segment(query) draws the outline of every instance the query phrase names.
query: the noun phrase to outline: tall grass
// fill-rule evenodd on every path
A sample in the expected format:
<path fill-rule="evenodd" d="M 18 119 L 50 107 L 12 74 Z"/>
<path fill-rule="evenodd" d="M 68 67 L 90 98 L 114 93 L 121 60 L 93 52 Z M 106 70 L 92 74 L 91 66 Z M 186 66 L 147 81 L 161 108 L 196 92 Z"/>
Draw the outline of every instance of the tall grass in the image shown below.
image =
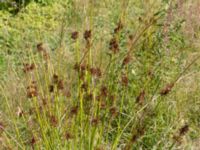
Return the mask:
<path fill-rule="evenodd" d="M 191 57 L 187 49 L 191 48 L 182 32 L 184 20 L 171 17 L 171 13 L 178 11 L 176 2 L 167 3 L 156 0 L 147 2 L 139 1 L 87 1 L 80 1 L 60 1 L 56 6 L 61 9 L 58 18 L 52 26 L 45 20 L 43 24 L 48 31 L 41 29 L 39 24 L 36 30 L 30 28 L 35 26 L 23 29 L 29 33 L 20 33 L 19 39 L 15 40 L 13 48 L 17 51 L 20 46 L 24 48 L 20 57 L 13 65 L 12 58 L 8 57 L 7 75 L 0 84 L 2 104 L 0 118 L 0 140 L 3 149 L 55 149 L 90 150 L 122 149 L 126 150 L 137 149 L 191 149 L 192 139 L 199 139 L 198 100 L 198 93 L 199 85 L 197 85 L 191 93 L 184 93 L 180 87 L 184 85 L 182 81 L 189 75 L 194 75 L 193 70 L 198 67 L 199 53 Z M 36 18 L 42 22 L 49 9 L 42 8 L 41 12 Z M 14 41 L 5 36 L 6 43 L 1 46 L 8 50 L 12 49 L 8 46 Z M 24 17 L 29 6 L 17 15 Z M 52 36 L 48 26 L 58 31 Z M 193 111 L 198 114 L 192 116 Z M 54 8 L 54 5 L 45 7 Z M 23 38 L 30 42 L 26 43 Z M 51 27 L 55 25 L 56 29 Z M 35 3 L 31 4 L 36 7 Z"/>

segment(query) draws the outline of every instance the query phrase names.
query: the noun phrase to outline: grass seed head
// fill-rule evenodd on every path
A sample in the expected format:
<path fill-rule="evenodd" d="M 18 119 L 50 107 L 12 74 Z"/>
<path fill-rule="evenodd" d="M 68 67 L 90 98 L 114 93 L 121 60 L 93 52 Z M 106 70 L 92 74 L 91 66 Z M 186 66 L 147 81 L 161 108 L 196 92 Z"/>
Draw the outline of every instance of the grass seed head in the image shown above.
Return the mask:
<path fill-rule="evenodd" d="M 66 88 L 68 89 L 65 89 L 63 94 L 65 94 L 63 95 L 69 98 L 71 97 L 71 94 L 70 89 Z"/>
<path fill-rule="evenodd" d="M 189 125 L 187 124 L 185 125 L 181 128 L 180 127 L 179 134 L 181 136 L 182 136 L 186 134 L 189 130 Z"/>
<path fill-rule="evenodd" d="M 91 69 L 90 67 L 90 72 L 92 76 L 101 77 L 102 74 L 100 68 L 96 68 L 92 67 Z"/>
<path fill-rule="evenodd" d="M 59 80 L 57 84 L 57 88 L 60 90 L 63 90 L 64 88 L 64 81 L 63 80 Z"/>
<path fill-rule="evenodd" d="M 53 74 L 53 83 L 56 84 L 59 82 L 59 78 L 57 74 Z"/>
<path fill-rule="evenodd" d="M 117 26 L 114 30 L 115 35 L 116 34 L 122 30 L 123 29 L 123 25 L 121 20 L 120 20 L 117 25 Z"/>
<path fill-rule="evenodd" d="M 170 91 L 171 93 L 172 88 L 174 87 L 174 83 L 169 83 L 171 84 L 167 84 L 160 92 L 160 93 L 162 96 L 167 95 Z"/>
<path fill-rule="evenodd" d="M 119 45 L 116 39 L 117 38 L 112 38 L 110 41 L 109 45 L 109 49 L 115 54 L 119 52 Z"/>
<path fill-rule="evenodd" d="M 122 63 L 122 66 L 124 66 L 130 63 L 131 59 L 131 56 L 129 55 L 127 55 L 124 59 Z"/>
<path fill-rule="evenodd" d="M 73 139 L 73 136 L 70 132 L 66 131 L 65 134 L 65 139 L 68 140 Z"/>
<path fill-rule="evenodd" d="M 82 82 L 81 88 L 86 91 L 88 90 L 88 85 L 85 81 L 83 84 Z"/>
<path fill-rule="evenodd" d="M 24 74 L 25 73 L 33 71 L 35 68 L 35 64 L 34 63 L 30 64 L 27 63 L 22 65 L 24 65 L 23 72 L 24 70 Z"/>
<path fill-rule="evenodd" d="M 31 139 L 30 143 L 33 148 L 36 143 L 36 140 L 34 136 L 31 138 Z"/>
<path fill-rule="evenodd" d="M 49 92 L 52 93 L 54 92 L 54 85 L 49 85 Z"/>
<path fill-rule="evenodd" d="M 128 86 L 129 80 L 127 76 L 126 75 L 122 75 L 121 80 L 122 85 L 126 87 Z"/>
<path fill-rule="evenodd" d="M 145 99 L 145 92 L 146 91 L 142 90 L 136 99 L 136 103 L 141 104 L 143 104 Z"/>
<path fill-rule="evenodd" d="M 128 37 L 129 40 L 132 41 L 133 41 L 134 37 L 131 33 Z"/>
<path fill-rule="evenodd" d="M 103 97 L 107 97 L 108 93 L 108 90 L 106 86 L 102 86 L 100 90 L 101 96 Z"/>
<path fill-rule="evenodd" d="M 37 47 L 38 52 L 42 52 L 46 51 L 44 47 L 44 44 L 43 43 L 39 43 L 38 42 Z"/>
<path fill-rule="evenodd" d="M 99 118 L 98 117 L 94 117 L 93 119 L 92 117 L 91 123 L 93 126 L 97 126 L 99 122 Z"/>
<path fill-rule="evenodd" d="M 84 39 L 87 41 L 90 39 L 92 34 L 91 30 L 86 30 L 84 33 Z"/>
<path fill-rule="evenodd" d="M 107 106 L 105 101 L 101 101 L 100 104 L 100 109 L 106 109 L 106 105 Z"/>
<path fill-rule="evenodd" d="M 116 117 L 118 113 L 117 107 L 113 106 L 112 107 L 111 106 L 109 110 L 112 117 Z"/>
<path fill-rule="evenodd" d="M 27 96 L 28 98 L 32 98 L 38 96 L 38 90 L 35 82 L 33 81 L 30 86 L 27 87 Z"/>
<path fill-rule="evenodd" d="M 17 112 L 16 113 L 18 117 L 22 117 L 24 115 L 24 111 L 19 107 L 17 107 Z"/>
<path fill-rule="evenodd" d="M 73 40 L 77 40 L 79 35 L 80 34 L 76 31 L 75 31 L 71 33 L 71 37 Z"/>
<path fill-rule="evenodd" d="M 50 122 L 53 127 L 56 127 L 58 125 L 58 121 L 56 117 L 52 115 L 51 117 L 50 115 Z"/>
<path fill-rule="evenodd" d="M 73 106 L 75 107 L 72 107 L 70 111 L 70 115 L 75 116 L 73 115 L 77 115 L 78 111 L 78 106 Z"/>

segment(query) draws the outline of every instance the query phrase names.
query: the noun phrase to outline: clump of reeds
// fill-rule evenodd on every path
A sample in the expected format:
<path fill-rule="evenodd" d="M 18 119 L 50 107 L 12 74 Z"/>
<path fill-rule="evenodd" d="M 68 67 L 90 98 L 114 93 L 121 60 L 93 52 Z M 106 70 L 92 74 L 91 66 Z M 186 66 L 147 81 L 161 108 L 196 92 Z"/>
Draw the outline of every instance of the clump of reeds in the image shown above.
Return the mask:
<path fill-rule="evenodd" d="M 14 123 L 13 128 L 17 135 L 12 145 L 16 145 L 22 149 L 29 147 L 33 149 L 91 149 L 102 150 L 107 148 L 112 149 L 117 149 L 122 142 L 125 146 L 126 150 L 132 149 L 133 146 L 148 133 L 148 121 L 150 122 L 154 119 L 159 102 L 155 102 L 155 96 L 163 98 L 167 97 L 175 86 L 177 82 L 183 74 L 197 59 L 187 66 L 184 71 L 180 73 L 176 79 L 162 88 L 159 83 L 162 79 L 159 74 L 156 76 L 153 71 L 156 71 L 145 67 L 149 65 L 156 64 L 157 58 L 153 52 L 146 52 L 139 54 L 135 50 L 138 46 L 140 51 L 148 41 L 148 37 L 146 33 L 152 26 L 156 25 L 158 19 L 154 16 L 145 22 L 143 29 L 134 34 L 130 34 L 126 33 L 126 24 L 120 19 L 112 31 L 111 38 L 107 41 L 106 52 L 109 56 L 105 58 L 104 66 L 94 63 L 92 56 L 92 51 L 95 47 L 93 42 L 95 33 L 92 29 L 88 29 L 83 32 L 81 37 L 81 31 L 73 31 L 70 37 L 75 48 L 74 57 L 74 62 L 66 62 L 63 56 L 62 45 L 56 49 L 56 53 L 61 53 L 55 57 L 58 62 L 53 61 L 55 58 L 42 42 L 36 45 L 34 52 L 30 56 L 31 63 L 24 63 L 22 69 L 25 79 L 23 83 L 26 91 L 22 97 L 24 104 L 22 107 L 18 107 L 17 116 L 19 118 L 13 120 Z M 145 64 L 137 70 L 141 74 L 136 81 L 130 72 L 134 66 L 137 69 L 136 61 L 140 61 Z M 174 138 L 178 140 L 188 132 L 190 126 L 186 125 L 179 130 L 179 134 Z M 151 56 L 156 60 L 151 64 L 142 58 Z M 120 37 L 122 33 L 125 33 L 126 44 L 123 48 L 122 42 Z M 24 131 L 16 124 L 15 120 L 24 123 Z M 0 135 L 5 129 L 4 124 L 0 122 Z M 38 62 L 33 56 L 35 51 L 38 58 Z M 66 71 L 68 65 L 71 70 Z M 152 34 L 157 31 L 153 31 L 148 34 Z M 73 75 L 69 74 L 73 71 Z M 21 134 L 25 132 L 27 135 Z M 8 134 L 7 138 L 11 138 Z M 28 140 L 24 138 L 28 136 Z"/>

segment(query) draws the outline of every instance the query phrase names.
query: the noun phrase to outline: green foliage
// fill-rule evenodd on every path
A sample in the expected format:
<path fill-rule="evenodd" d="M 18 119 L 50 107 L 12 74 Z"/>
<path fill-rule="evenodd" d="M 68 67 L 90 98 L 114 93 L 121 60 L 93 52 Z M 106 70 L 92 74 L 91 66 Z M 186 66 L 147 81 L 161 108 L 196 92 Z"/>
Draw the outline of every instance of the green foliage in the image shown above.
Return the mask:
<path fill-rule="evenodd" d="M 184 35 L 185 20 L 180 17 L 171 19 L 169 13 L 169 1 L 152 0 L 148 1 L 132 0 L 128 1 L 108 0 L 102 1 L 44 0 L 30 1 L 15 1 L 24 8 L 15 16 L 6 11 L 0 11 L 0 79 L 0 125 L 0 149 L 81 149 L 86 150 L 109 149 L 172 149 L 191 149 L 194 140 L 199 138 L 199 92 L 200 86 L 194 82 L 199 81 L 198 70 L 199 66 L 192 45 Z M 176 12 L 176 2 L 172 1 L 172 11 Z M 12 6 L 4 5 L 5 9 L 12 10 Z M 178 143 L 185 138 L 185 143 Z"/>

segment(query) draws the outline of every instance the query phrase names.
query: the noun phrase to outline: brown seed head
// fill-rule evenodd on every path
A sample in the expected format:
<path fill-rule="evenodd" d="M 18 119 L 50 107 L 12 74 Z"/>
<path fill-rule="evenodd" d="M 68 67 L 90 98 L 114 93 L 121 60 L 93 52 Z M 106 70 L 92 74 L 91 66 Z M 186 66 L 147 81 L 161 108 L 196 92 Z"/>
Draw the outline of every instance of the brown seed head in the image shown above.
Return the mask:
<path fill-rule="evenodd" d="M 181 136 L 182 136 L 186 134 L 189 130 L 189 125 L 185 124 L 187 125 L 184 125 L 181 129 L 180 127 L 179 134 Z"/>
<path fill-rule="evenodd" d="M 70 114 L 73 115 L 77 115 L 78 111 L 78 106 L 75 106 L 71 108 Z"/>
<path fill-rule="evenodd" d="M 86 91 L 87 91 L 88 87 L 88 85 L 85 81 L 81 86 L 82 89 Z"/>
<path fill-rule="evenodd" d="M 53 83 L 56 84 L 58 83 L 59 79 L 57 74 L 53 74 Z"/>
<path fill-rule="evenodd" d="M 34 63 L 30 64 L 26 64 L 28 63 L 22 65 L 24 65 L 23 71 L 25 72 L 25 73 L 33 71 L 35 68 L 35 64 Z"/>
<path fill-rule="evenodd" d="M 106 97 L 108 94 L 108 90 L 106 86 L 102 86 L 100 92 L 101 90 L 101 95 L 102 97 Z"/>
<path fill-rule="evenodd" d="M 57 84 L 57 88 L 60 90 L 63 90 L 64 88 L 64 81 L 63 80 L 59 80 Z"/>
<path fill-rule="evenodd" d="M 79 63 L 75 63 L 74 68 L 75 71 L 79 72 L 80 71 L 80 67 Z"/>
<path fill-rule="evenodd" d="M 124 58 L 122 65 L 123 66 L 124 66 L 130 63 L 131 59 L 131 57 L 132 56 L 128 55 Z"/>
<path fill-rule="evenodd" d="M 50 122 L 53 127 L 56 127 L 58 125 L 58 121 L 56 117 L 54 116 L 50 116 Z"/>
<path fill-rule="evenodd" d="M 143 104 L 145 99 L 145 92 L 146 91 L 142 90 L 136 99 L 136 103 L 141 104 Z"/>
<path fill-rule="evenodd" d="M 35 83 L 31 83 L 31 85 L 27 87 L 27 97 L 30 98 L 35 97 L 39 94 L 38 93 L 37 87 Z"/>
<path fill-rule="evenodd" d="M 98 117 L 94 117 L 93 119 L 92 117 L 91 123 L 93 126 L 97 126 L 99 122 L 99 118 Z"/>
<path fill-rule="evenodd" d="M 36 140 L 34 136 L 33 136 L 30 142 L 30 143 L 33 148 L 36 143 Z"/>
<path fill-rule="evenodd" d="M 50 93 L 54 92 L 54 85 L 49 85 L 49 91 Z"/>
<path fill-rule="evenodd" d="M 109 49 L 115 54 L 119 52 L 119 45 L 116 39 L 117 38 L 112 38 L 110 41 L 109 45 Z"/>
<path fill-rule="evenodd" d="M 18 117 L 22 117 L 23 114 L 24 116 L 24 111 L 19 107 L 17 107 L 17 112 L 16 113 Z"/>
<path fill-rule="evenodd" d="M 102 109 L 106 109 L 106 102 L 105 101 L 101 101 L 100 104 L 100 108 Z"/>
<path fill-rule="evenodd" d="M 131 33 L 128 37 L 130 41 L 133 41 L 133 37 L 134 38 L 132 34 Z"/>
<path fill-rule="evenodd" d="M 38 45 L 37 43 L 37 48 L 38 52 L 44 52 L 45 51 L 44 44 L 43 43 L 39 43 Z"/>
<path fill-rule="evenodd" d="M 116 98 L 116 96 L 114 95 L 109 95 L 109 99 L 111 103 L 112 104 L 113 104 Z"/>
<path fill-rule="evenodd" d="M 121 21 L 122 20 L 120 20 L 117 25 L 117 26 L 114 30 L 115 35 L 116 34 L 123 29 L 123 25 Z"/>
<path fill-rule="evenodd" d="M 80 70 L 83 72 L 86 71 L 87 67 L 85 64 L 81 64 L 80 66 Z"/>
<path fill-rule="evenodd" d="M 88 41 L 91 37 L 91 30 L 86 30 L 84 33 L 84 39 Z"/>
<path fill-rule="evenodd" d="M 71 96 L 70 88 L 69 90 L 68 88 L 64 90 L 64 96 L 68 97 L 69 99 Z"/>
<path fill-rule="evenodd" d="M 96 68 L 92 67 L 91 69 L 90 67 L 90 72 L 92 76 L 101 77 L 101 72 L 100 68 Z"/>
<path fill-rule="evenodd" d="M 71 37 L 74 41 L 75 40 L 78 38 L 79 34 L 77 31 L 73 31 L 75 32 L 72 32 Z"/>
<path fill-rule="evenodd" d="M 73 137 L 71 133 L 67 131 L 65 134 L 65 139 L 68 140 L 72 139 Z"/>
<path fill-rule="evenodd" d="M 129 83 L 128 77 L 126 75 L 122 75 L 121 80 L 122 85 L 127 87 L 128 85 L 128 81 Z"/>
<path fill-rule="evenodd" d="M 111 114 L 112 117 L 116 117 L 118 113 L 118 111 L 116 107 L 114 106 L 112 106 L 109 110 Z"/>
<path fill-rule="evenodd" d="M 171 91 L 174 86 L 174 83 L 169 83 L 171 84 L 167 84 L 160 92 L 160 93 L 162 96 L 166 95 Z"/>

